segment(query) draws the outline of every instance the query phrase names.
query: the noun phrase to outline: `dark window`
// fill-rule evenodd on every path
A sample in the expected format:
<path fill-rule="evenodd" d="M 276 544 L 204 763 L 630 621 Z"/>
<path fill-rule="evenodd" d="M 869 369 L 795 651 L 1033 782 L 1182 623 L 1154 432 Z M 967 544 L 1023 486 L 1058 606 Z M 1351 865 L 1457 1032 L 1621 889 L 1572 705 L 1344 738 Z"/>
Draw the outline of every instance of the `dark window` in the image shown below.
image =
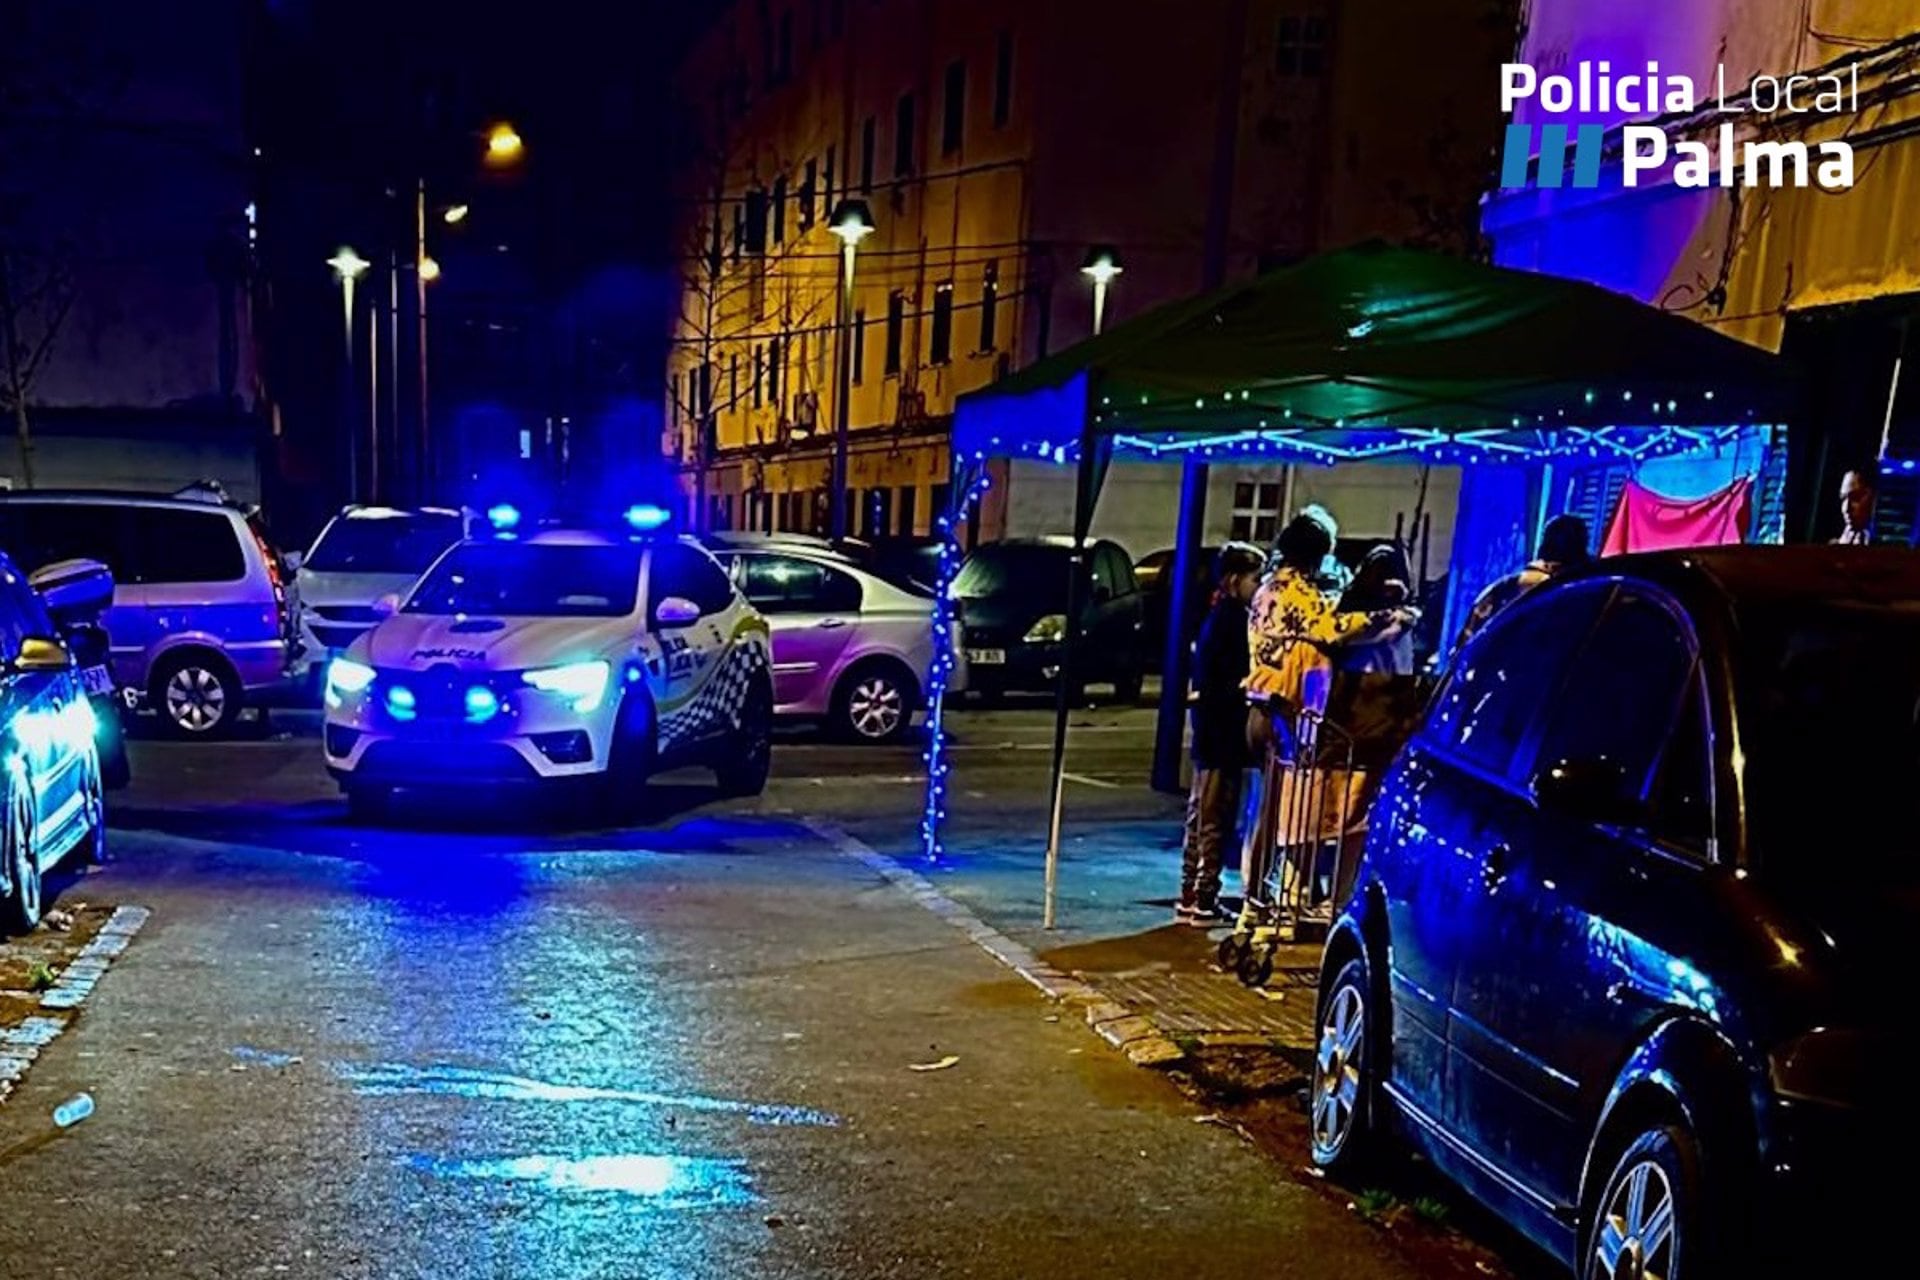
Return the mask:
<path fill-rule="evenodd" d="M 916 519 L 917 487 L 910 485 L 899 486 L 897 504 L 899 516 L 898 532 L 903 536 L 913 536 L 916 531 Z"/>
<path fill-rule="evenodd" d="M 745 198 L 745 248 L 747 253 L 757 255 L 766 252 L 767 240 L 768 200 L 764 190 L 753 190 Z"/>
<path fill-rule="evenodd" d="M 772 189 L 772 239 L 775 244 L 784 244 L 787 200 L 787 183 L 784 175 L 775 179 Z"/>
<path fill-rule="evenodd" d="M 1006 126 L 1010 117 L 1013 71 L 1013 37 L 1011 31 L 1001 31 L 998 37 L 996 52 L 993 109 L 993 123 L 996 128 Z"/>
<path fill-rule="evenodd" d="M 1550 702 L 1573 652 L 1590 630 L 1608 589 L 1603 583 L 1589 587 L 1550 591 L 1519 601 L 1493 620 L 1455 660 L 1453 673 L 1439 692 L 1424 735 L 1430 742 L 1495 775 L 1506 777 L 1536 713 Z"/>
<path fill-rule="evenodd" d="M 785 367 L 784 362 L 785 344 L 778 338 L 769 340 L 768 347 L 768 369 L 769 399 L 777 411 L 784 408 L 783 394 Z"/>
<path fill-rule="evenodd" d="M 699 402 L 698 411 L 702 419 L 712 414 L 713 405 L 714 365 L 710 361 L 701 363 L 699 374 Z"/>
<path fill-rule="evenodd" d="M 729 389 L 726 409 L 738 409 L 740 402 L 740 360 L 738 352 L 730 354 L 729 367 Z"/>
<path fill-rule="evenodd" d="M 121 564 L 114 565 L 116 579 L 132 583 L 210 583 L 240 581 L 246 574 L 246 560 L 234 527 L 225 513 L 163 508 L 131 507 L 126 510 L 125 545 Z"/>
<path fill-rule="evenodd" d="M 743 201 L 733 205 L 733 226 L 731 256 L 732 261 L 738 263 L 743 250 L 745 239 L 745 206 Z"/>
<path fill-rule="evenodd" d="M 823 181 L 823 190 L 821 200 L 821 216 L 826 219 L 831 217 L 836 200 L 836 147 L 831 145 L 825 150 Z"/>
<path fill-rule="evenodd" d="M 890 375 L 898 374 L 901 370 L 905 311 L 905 295 L 896 291 L 889 296 L 885 345 L 884 373 Z"/>
<path fill-rule="evenodd" d="M 732 584 L 726 573 L 709 553 L 680 542 L 663 542 L 654 548 L 651 562 L 649 596 L 653 608 L 668 597 L 681 597 L 694 603 L 704 615 L 722 612 L 733 602 Z"/>
<path fill-rule="evenodd" d="M 997 348 L 997 264 L 990 263 L 985 267 L 982 289 L 978 350 L 982 352 L 990 352 Z"/>
<path fill-rule="evenodd" d="M 909 93 L 902 96 L 897 103 L 895 145 L 894 178 L 910 177 L 914 171 L 915 149 L 915 104 L 913 94 Z"/>
<path fill-rule="evenodd" d="M 452 514 L 415 513 L 406 515 L 339 516 L 327 525 L 306 556 L 305 567 L 316 573 L 345 572 L 421 575 L 444 551 L 462 539 L 462 518 Z"/>
<path fill-rule="evenodd" d="M 892 490 L 882 485 L 867 490 L 863 512 L 863 536 L 872 539 L 886 536 L 890 533 Z"/>
<path fill-rule="evenodd" d="M 859 612 L 864 594 L 858 581 L 840 570 L 809 559 L 788 556 L 755 554 L 742 557 L 743 591 L 749 601 L 764 614 L 821 613 L 834 614 Z"/>
<path fill-rule="evenodd" d="M 723 260 L 723 232 L 722 219 L 716 209 L 710 228 L 710 241 L 705 261 L 706 270 L 710 276 L 719 273 Z"/>
<path fill-rule="evenodd" d="M 955 61 L 948 66 L 945 76 L 941 142 L 942 155 L 949 156 L 956 154 L 962 148 L 965 112 L 966 69 L 964 61 Z"/>
<path fill-rule="evenodd" d="M 815 220 L 815 208 L 817 175 L 817 161 L 810 159 L 805 163 L 803 178 L 798 194 L 798 229 L 803 232 L 811 228 Z"/>
<path fill-rule="evenodd" d="M 1104 598 L 1110 600 L 1121 594 L 1121 581 L 1116 572 L 1116 555 L 1112 547 L 1098 543 L 1091 551 L 1091 577 L 1096 599 L 1104 592 Z"/>
<path fill-rule="evenodd" d="M 1559 694 L 1546 713 L 1535 768 L 1545 768 L 1562 759 L 1610 761 L 1623 769 L 1628 795 L 1643 796 L 1655 762 L 1671 733 L 1681 693 L 1693 668 L 1693 655 L 1685 632 L 1670 610 L 1643 596 L 1623 593 L 1604 614 L 1575 659 Z"/>
<path fill-rule="evenodd" d="M 871 194 L 873 189 L 877 138 L 877 123 L 875 117 L 869 116 L 864 122 L 862 131 L 861 152 L 861 170 L 860 189 L 863 194 Z"/>
<path fill-rule="evenodd" d="M 1327 35 L 1327 25 L 1324 17 L 1289 15 L 1281 17 L 1278 24 L 1276 48 L 1276 70 L 1280 75 L 1288 77 L 1318 77 L 1324 72 Z"/>
<path fill-rule="evenodd" d="M 1697 680 L 1689 680 L 1675 726 L 1653 787 L 1650 803 L 1654 831 L 1666 841 L 1704 856 L 1713 828 L 1713 794 L 1704 695 Z"/>
<path fill-rule="evenodd" d="M 863 381 L 864 367 L 864 350 L 866 318 L 864 308 L 857 308 L 854 312 L 850 329 L 850 379 L 852 384 L 858 385 Z"/>
<path fill-rule="evenodd" d="M 753 407 L 757 409 L 764 406 L 765 370 L 765 352 L 761 346 L 756 345 L 753 351 L 752 394 Z"/>
<path fill-rule="evenodd" d="M 951 359 L 951 345 L 953 314 L 953 286 L 951 281 L 945 281 L 936 285 L 930 331 L 929 364 L 946 364 Z"/>
<path fill-rule="evenodd" d="M 949 484 L 942 482 L 930 486 L 930 521 L 935 521 L 949 514 L 948 508 L 951 500 L 951 492 Z"/>

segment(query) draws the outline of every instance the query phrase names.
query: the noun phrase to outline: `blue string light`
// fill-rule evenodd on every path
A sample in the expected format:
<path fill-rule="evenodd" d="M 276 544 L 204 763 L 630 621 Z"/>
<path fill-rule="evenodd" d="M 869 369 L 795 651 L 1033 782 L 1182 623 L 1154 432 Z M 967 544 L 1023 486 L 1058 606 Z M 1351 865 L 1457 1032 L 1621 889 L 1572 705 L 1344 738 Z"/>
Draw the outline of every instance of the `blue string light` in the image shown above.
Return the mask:
<path fill-rule="evenodd" d="M 956 648 L 956 607 L 951 588 L 964 559 L 960 530 L 965 517 L 991 485 L 984 453 L 974 453 L 969 481 L 952 510 L 936 517 L 936 530 L 941 540 L 939 568 L 932 623 L 934 653 L 928 677 L 927 704 L 927 749 L 922 758 L 926 767 L 927 785 L 921 827 L 923 854 L 928 861 L 937 861 L 944 853 L 940 832 L 945 819 L 950 768 L 944 731 L 944 711 L 946 692 L 959 663 Z"/>

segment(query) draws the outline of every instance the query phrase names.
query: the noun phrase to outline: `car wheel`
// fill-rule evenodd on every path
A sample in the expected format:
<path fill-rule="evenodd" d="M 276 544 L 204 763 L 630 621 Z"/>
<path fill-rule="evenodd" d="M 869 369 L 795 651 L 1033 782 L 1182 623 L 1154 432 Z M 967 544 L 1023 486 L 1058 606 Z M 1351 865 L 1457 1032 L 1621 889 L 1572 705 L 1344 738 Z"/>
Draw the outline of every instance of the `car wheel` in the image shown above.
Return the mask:
<path fill-rule="evenodd" d="M 601 783 L 602 807 L 614 814 L 630 814 L 638 810 L 644 798 L 644 789 L 653 769 L 656 748 L 654 720 L 650 700 L 635 686 L 623 694 L 609 752 L 608 766 Z"/>
<path fill-rule="evenodd" d="M 166 659 L 155 672 L 149 687 L 149 702 L 158 713 L 163 727 L 173 736 L 195 738 L 220 736 L 230 731 L 238 718 L 245 694 L 232 670 L 222 661 L 209 655 L 189 654 Z"/>
<path fill-rule="evenodd" d="M 901 668 L 889 663 L 874 663 L 856 669 L 843 679 L 834 699 L 833 725 L 840 736 L 863 743 L 884 743 L 896 741 L 909 731 L 917 698 L 912 678 Z"/>
<path fill-rule="evenodd" d="M 92 865 L 103 865 L 108 859 L 105 803 L 104 799 L 105 785 L 101 763 L 97 754 L 88 765 L 82 786 L 83 802 L 87 824 L 87 832 L 79 847 L 85 861 Z"/>
<path fill-rule="evenodd" d="M 1311 1153 L 1315 1164 L 1331 1171 L 1350 1171 L 1362 1162 L 1372 1131 L 1374 1085 L 1370 1054 L 1372 1000 L 1363 963 L 1355 958 L 1342 967 L 1322 1001 L 1309 1094 Z"/>
<path fill-rule="evenodd" d="M 15 789 L 6 804 L 4 831 L 0 831 L 0 857 L 4 857 L 10 890 L 0 911 L 0 928 L 7 934 L 26 934 L 37 926 L 42 916 L 42 878 L 34 838 L 33 803 L 23 785 Z"/>
<path fill-rule="evenodd" d="M 715 766 L 716 781 L 722 793 L 730 797 L 758 796 L 764 792 L 771 770 L 772 738 L 772 695 L 769 681 L 762 675 L 754 680 L 741 711 L 738 727 L 724 748 L 724 756 Z"/>
<path fill-rule="evenodd" d="M 1643 1277 L 1676 1280 L 1714 1273 L 1699 1255 L 1711 1245 L 1708 1232 L 1695 1233 L 1704 1201 L 1698 1148 L 1688 1131 L 1676 1125 L 1660 1125 L 1644 1131 L 1619 1155 L 1597 1203 L 1581 1270 L 1582 1280 L 1639 1280 Z"/>
<path fill-rule="evenodd" d="M 1136 705 L 1142 696 L 1144 679 L 1142 671 L 1134 670 L 1118 677 L 1115 682 L 1115 691 L 1116 701 L 1123 705 Z"/>

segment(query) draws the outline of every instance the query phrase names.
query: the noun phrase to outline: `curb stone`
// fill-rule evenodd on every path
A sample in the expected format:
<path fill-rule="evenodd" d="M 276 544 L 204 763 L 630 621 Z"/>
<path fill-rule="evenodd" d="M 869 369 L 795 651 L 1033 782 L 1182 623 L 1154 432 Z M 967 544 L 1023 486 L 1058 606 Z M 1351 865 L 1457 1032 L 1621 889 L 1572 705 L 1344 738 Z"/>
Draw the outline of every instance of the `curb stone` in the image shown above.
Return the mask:
<path fill-rule="evenodd" d="M 38 1055 L 71 1024 L 73 1012 L 79 1008 L 111 964 L 126 948 L 151 915 L 147 907 L 124 905 L 117 907 L 104 925 L 63 969 L 53 986 L 40 995 L 39 1006 L 43 1013 L 29 1016 L 16 1025 L 0 1031 L 0 1101 L 6 1100 Z"/>
<path fill-rule="evenodd" d="M 1150 1018 L 1116 1002 L 1089 983 L 1064 973 L 1040 959 L 1032 950 L 989 925 L 964 906 L 946 895 L 924 876 L 898 863 L 835 825 L 808 820 L 805 825 L 838 852 L 862 862 L 923 907 L 967 935 L 979 947 L 1052 1000 L 1081 1006 L 1088 1024 L 1099 1036 L 1138 1065 L 1163 1066 L 1179 1061 L 1186 1053 L 1173 1039 L 1160 1031 Z"/>

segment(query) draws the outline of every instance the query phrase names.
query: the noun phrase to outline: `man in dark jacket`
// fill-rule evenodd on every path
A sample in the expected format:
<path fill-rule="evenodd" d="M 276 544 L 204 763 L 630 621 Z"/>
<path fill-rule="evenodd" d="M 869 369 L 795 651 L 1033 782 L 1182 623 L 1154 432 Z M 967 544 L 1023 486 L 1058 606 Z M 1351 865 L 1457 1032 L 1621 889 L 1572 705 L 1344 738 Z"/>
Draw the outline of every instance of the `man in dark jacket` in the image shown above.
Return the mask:
<path fill-rule="evenodd" d="M 1194 647 L 1192 713 L 1192 781 L 1186 822 L 1181 891 L 1176 913 L 1179 921 L 1204 927 L 1220 917 L 1217 901 L 1223 862 L 1228 846 L 1237 846 L 1238 818 L 1244 775 L 1253 763 L 1247 740 L 1247 705 L 1243 688 L 1250 666 L 1247 608 L 1264 568 L 1265 554 L 1249 543 L 1228 543 L 1217 556 L 1214 599 Z"/>

